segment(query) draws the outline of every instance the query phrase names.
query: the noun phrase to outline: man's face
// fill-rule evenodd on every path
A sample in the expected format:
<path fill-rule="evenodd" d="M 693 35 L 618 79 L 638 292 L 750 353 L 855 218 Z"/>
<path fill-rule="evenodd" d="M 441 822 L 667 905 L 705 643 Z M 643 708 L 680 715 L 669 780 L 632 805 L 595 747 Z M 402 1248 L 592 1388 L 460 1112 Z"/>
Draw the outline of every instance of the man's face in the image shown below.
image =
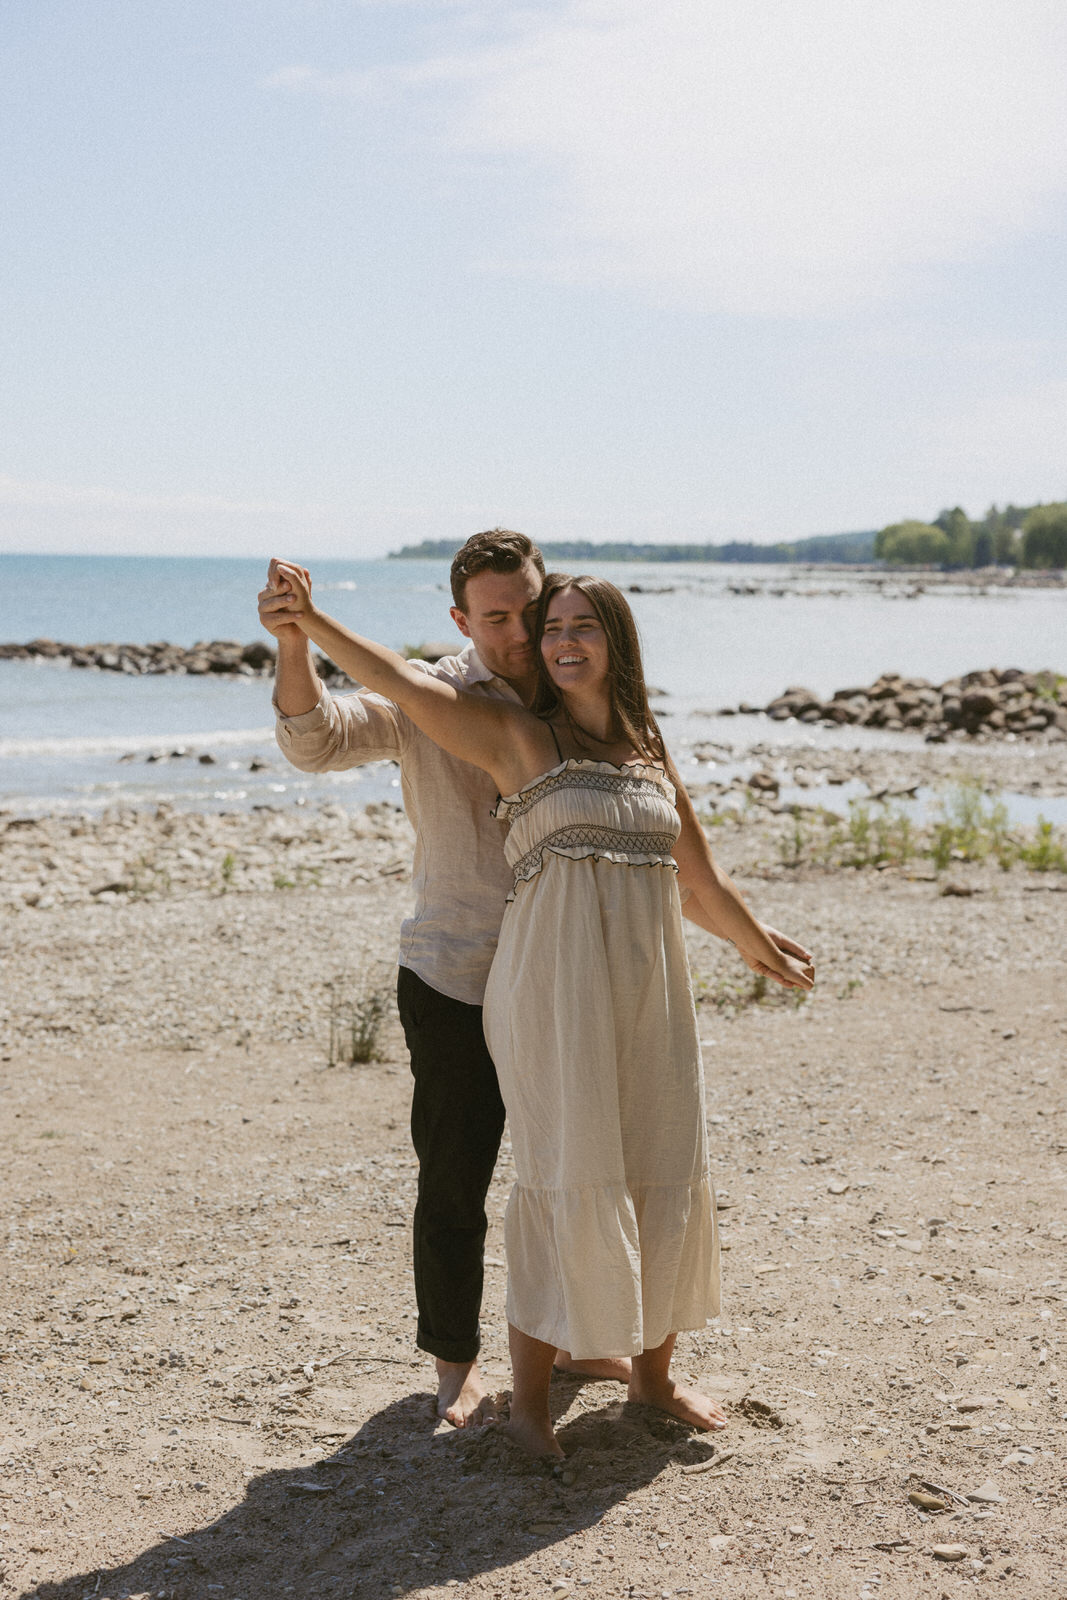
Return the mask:
<path fill-rule="evenodd" d="M 542 585 L 540 574 L 531 562 L 525 562 L 522 567 L 511 573 L 481 572 L 470 578 L 466 584 L 465 609 L 451 607 L 451 614 L 461 632 L 472 640 L 483 663 L 494 674 L 510 681 L 529 679 L 535 671 L 535 653 L 532 646 L 533 616 Z"/>

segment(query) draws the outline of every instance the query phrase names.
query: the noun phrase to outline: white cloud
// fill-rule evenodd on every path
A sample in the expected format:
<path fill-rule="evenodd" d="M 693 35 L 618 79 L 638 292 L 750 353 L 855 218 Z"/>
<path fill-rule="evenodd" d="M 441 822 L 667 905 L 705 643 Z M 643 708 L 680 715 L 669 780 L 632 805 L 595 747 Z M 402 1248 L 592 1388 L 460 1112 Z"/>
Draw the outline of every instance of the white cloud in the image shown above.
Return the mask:
<path fill-rule="evenodd" d="M 832 314 L 899 295 L 942 264 L 956 262 L 1019 230 L 1057 226 L 1067 191 L 1067 8 L 1037 0 L 674 0 L 562 0 L 534 11 L 489 4 L 467 8 L 505 42 L 349 75 L 298 68 L 274 77 L 278 85 L 377 101 L 387 92 L 424 106 L 455 152 L 509 162 L 512 179 L 529 184 L 528 222 L 514 225 L 501 248 L 499 215 L 486 218 L 492 266 L 580 282 L 624 283 L 686 308 L 775 315 Z"/>

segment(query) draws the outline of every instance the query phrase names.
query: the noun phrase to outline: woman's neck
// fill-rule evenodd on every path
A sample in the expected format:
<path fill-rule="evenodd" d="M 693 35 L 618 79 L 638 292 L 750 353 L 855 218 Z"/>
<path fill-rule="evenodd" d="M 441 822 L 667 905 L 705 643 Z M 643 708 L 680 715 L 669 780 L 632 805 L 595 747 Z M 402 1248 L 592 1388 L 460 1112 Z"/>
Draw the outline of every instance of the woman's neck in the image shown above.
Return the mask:
<path fill-rule="evenodd" d="M 599 744 L 607 745 L 617 742 L 618 736 L 610 700 L 606 695 L 584 696 L 561 694 L 561 704 L 564 718 L 576 731 Z"/>

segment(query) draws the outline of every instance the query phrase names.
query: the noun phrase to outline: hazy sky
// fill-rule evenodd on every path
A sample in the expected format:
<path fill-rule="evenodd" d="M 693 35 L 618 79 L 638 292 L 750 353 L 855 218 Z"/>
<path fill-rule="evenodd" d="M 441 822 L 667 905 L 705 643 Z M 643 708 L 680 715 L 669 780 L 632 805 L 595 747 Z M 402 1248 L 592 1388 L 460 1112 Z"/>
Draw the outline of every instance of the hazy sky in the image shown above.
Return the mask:
<path fill-rule="evenodd" d="M 1067 497 L 1067 5 L 1051 0 L 430 0 L 6 0 L 0 12 L 0 550 L 370 556 L 423 536 L 456 538 L 500 522 L 542 537 L 762 540 L 876 526 L 905 515 Z"/>

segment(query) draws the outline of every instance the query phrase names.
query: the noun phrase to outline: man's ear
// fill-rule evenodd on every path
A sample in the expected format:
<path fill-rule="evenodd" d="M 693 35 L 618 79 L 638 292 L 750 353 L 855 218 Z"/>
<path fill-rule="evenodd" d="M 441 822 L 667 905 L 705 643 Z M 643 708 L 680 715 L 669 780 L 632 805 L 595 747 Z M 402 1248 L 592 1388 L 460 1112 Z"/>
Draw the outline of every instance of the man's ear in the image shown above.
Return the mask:
<path fill-rule="evenodd" d="M 458 607 L 452 606 L 450 609 L 450 614 L 461 634 L 468 638 L 472 637 L 466 616 Z"/>

